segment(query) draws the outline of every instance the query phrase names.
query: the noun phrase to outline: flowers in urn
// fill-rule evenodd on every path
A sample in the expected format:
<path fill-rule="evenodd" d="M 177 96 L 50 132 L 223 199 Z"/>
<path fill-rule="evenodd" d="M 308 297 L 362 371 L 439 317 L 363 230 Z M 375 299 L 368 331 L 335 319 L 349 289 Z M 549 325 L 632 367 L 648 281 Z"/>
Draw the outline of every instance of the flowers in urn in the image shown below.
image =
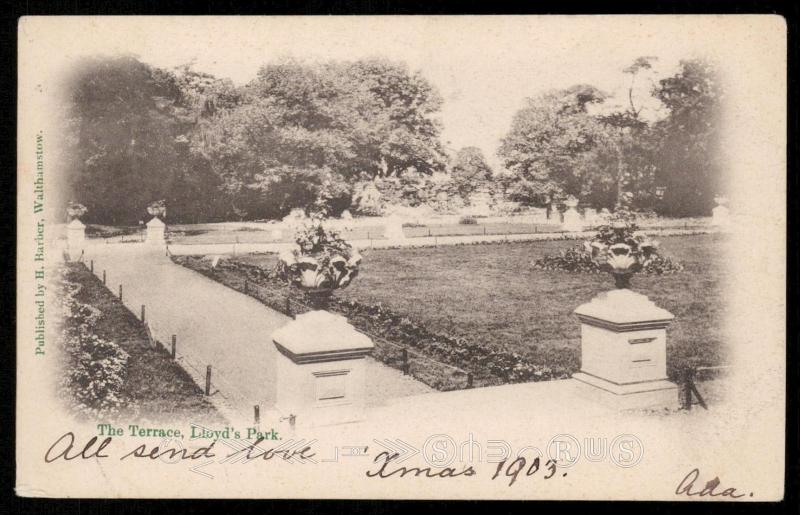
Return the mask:
<path fill-rule="evenodd" d="M 67 214 L 70 220 L 79 219 L 87 213 L 88 209 L 82 204 L 74 202 L 70 202 L 66 208 Z"/>
<path fill-rule="evenodd" d="M 600 227 L 596 236 L 591 240 L 584 243 L 584 248 L 594 262 L 603 270 L 612 274 L 617 288 L 625 288 L 629 286 L 631 276 L 640 270 L 658 256 L 658 243 L 639 232 L 632 215 L 627 210 L 618 210 L 607 225 Z"/>
<path fill-rule="evenodd" d="M 282 251 L 279 255 L 277 275 L 292 285 L 305 291 L 316 308 L 324 307 L 333 291 L 348 286 L 357 275 L 362 258 L 360 254 L 334 231 L 323 227 L 322 217 L 318 215 L 311 218 L 309 223 L 300 228 L 296 236 L 296 247 Z"/>
<path fill-rule="evenodd" d="M 148 205 L 147 210 L 148 214 L 154 217 L 158 217 L 163 219 L 166 215 L 166 205 L 164 200 L 157 200 Z"/>
<path fill-rule="evenodd" d="M 616 211 L 606 217 L 606 223 L 598 228 L 595 236 L 582 244 L 562 250 L 559 254 L 542 256 L 533 263 L 534 269 L 553 271 L 562 271 L 576 273 L 612 273 L 618 288 L 627 288 L 633 273 L 640 272 L 647 275 L 662 275 L 680 272 L 684 268 L 680 262 L 659 253 L 658 243 L 639 232 L 634 213 L 623 207 L 619 207 Z"/>

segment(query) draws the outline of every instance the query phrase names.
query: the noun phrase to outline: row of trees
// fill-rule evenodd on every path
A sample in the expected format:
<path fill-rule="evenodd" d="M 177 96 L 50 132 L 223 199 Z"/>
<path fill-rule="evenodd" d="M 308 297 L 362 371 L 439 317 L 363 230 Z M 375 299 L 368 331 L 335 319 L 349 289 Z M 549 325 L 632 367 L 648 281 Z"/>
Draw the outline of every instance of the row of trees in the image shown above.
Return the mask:
<path fill-rule="evenodd" d="M 658 81 L 649 92 L 663 107 L 663 116 L 650 120 L 642 116 L 643 100 L 634 98 L 634 85 L 639 74 L 652 67 L 653 58 L 639 58 L 623 72 L 631 76 L 627 104 L 620 107 L 609 103 L 607 95 L 593 86 L 579 85 L 563 90 L 553 91 L 527 101 L 527 105 L 515 115 L 510 132 L 503 140 L 498 152 L 508 172 L 503 178 L 510 198 L 524 203 L 541 205 L 559 201 L 567 196 L 574 196 L 593 206 L 611 208 L 628 196 L 635 208 L 652 210 L 671 216 L 706 215 L 713 206 L 713 197 L 721 192 L 724 171 L 720 158 L 720 102 L 722 94 L 712 65 L 698 60 L 682 61 L 676 75 Z"/>
<path fill-rule="evenodd" d="M 492 188 L 496 193 L 528 205 L 542 205 L 573 194 L 598 207 L 613 206 L 622 191 L 631 191 L 640 207 L 657 207 L 668 214 L 693 214 L 708 211 L 720 171 L 712 147 L 715 140 L 718 97 L 711 69 L 699 61 L 684 62 L 680 73 L 661 82 L 656 94 L 670 114 L 653 125 L 641 120 L 634 104 L 624 111 L 603 112 L 605 94 L 590 86 L 579 86 L 528 100 L 528 105 L 517 114 L 498 152 L 507 170 L 495 174 L 478 148 L 471 146 L 449 153 L 442 143 L 438 116 L 443 101 L 433 85 L 402 64 L 381 59 L 309 64 L 288 60 L 262 66 L 254 80 L 242 87 L 185 66 L 170 71 L 152 67 L 131 56 L 88 58 L 72 70 L 67 89 L 65 173 L 73 200 L 88 206 L 87 221 L 115 225 L 135 223 L 144 217 L 144 208 L 155 200 L 164 199 L 173 222 L 198 222 L 229 219 L 283 218 L 294 207 L 318 207 L 336 215 L 345 209 L 372 214 L 381 209 L 376 203 L 376 190 L 385 203 L 441 205 L 444 200 L 466 203 L 476 190 Z M 633 77 L 650 62 L 641 59 L 630 69 Z M 663 198 L 656 198 L 656 185 L 665 186 Z"/>

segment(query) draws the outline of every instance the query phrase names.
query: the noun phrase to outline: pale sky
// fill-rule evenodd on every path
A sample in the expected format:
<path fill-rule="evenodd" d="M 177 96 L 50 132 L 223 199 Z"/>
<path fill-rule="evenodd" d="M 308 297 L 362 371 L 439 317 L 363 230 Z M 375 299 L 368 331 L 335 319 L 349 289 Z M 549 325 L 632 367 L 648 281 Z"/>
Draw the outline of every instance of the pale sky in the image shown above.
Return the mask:
<path fill-rule="evenodd" d="M 524 105 L 524 98 L 550 90 L 585 82 L 613 94 L 623 93 L 630 78 L 621 71 L 639 56 L 658 56 L 658 69 L 653 78 L 673 73 L 679 59 L 706 56 L 718 59 L 731 50 L 731 43 L 708 17 L 622 16 L 545 16 L 319 17 L 102 17 L 74 18 L 72 37 L 53 42 L 52 51 L 63 55 L 65 63 L 78 55 L 128 52 L 151 64 L 167 68 L 194 60 L 196 69 L 243 84 L 255 77 L 258 67 L 272 60 L 288 56 L 307 61 L 382 56 L 406 62 L 412 70 L 418 70 L 438 88 L 445 102 L 440 116 L 444 126 L 443 139 L 451 150 L 470 145 L 480 147 L 492 164 L 497 165 L 496 151 L 500 139 L 507 133 L 514 113 Z"/>

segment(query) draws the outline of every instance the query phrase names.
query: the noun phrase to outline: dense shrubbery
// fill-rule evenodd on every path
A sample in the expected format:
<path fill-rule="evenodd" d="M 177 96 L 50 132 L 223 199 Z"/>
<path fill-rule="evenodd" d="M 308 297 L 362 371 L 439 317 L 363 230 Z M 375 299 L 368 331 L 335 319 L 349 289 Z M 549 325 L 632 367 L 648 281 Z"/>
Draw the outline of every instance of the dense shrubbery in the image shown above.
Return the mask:
<path fill-rule="evenodd" d="M 464 216 L 459 219 L 459 224 L 462 225 L 477 225 L 477 222 L 478 223 L 476 218 L 472 216 Z"/>
<path fill-rule="evenodd" d="M 549 255 L 535 261 L 533 267 L 539 269 L 553 271 L 561 271 L 587 273 L 606 273 L 599 265 L 593 261 L 591 255 L 583 245 L 577 245 L 556 255 Z M 683 264 L 669 257 L 657 255 L 647 261 L 639 272 L 648 275 L 662 275 L 675 273 L 683 270 Z"/>
<path fill-rule="evenodd" d="M 117 413 L 122 406 L 121 392 L 125 381 L 128 354 L 114 342 L 99 337 L 92 331 L 102 313 L 93 306 L 80 302 L 75 298 L 82 286 L 69 280 L 66 269 L 62 269 L 60 273 L 61 279 L 61 291 L 59 296 L 62 306 L 63 320 L 59 340 L 64 359 L 63 367 L 64 373 L 61 379 L 61 390 L 70 409 L 78 415 L 88 418 L 109 417 Z"/>

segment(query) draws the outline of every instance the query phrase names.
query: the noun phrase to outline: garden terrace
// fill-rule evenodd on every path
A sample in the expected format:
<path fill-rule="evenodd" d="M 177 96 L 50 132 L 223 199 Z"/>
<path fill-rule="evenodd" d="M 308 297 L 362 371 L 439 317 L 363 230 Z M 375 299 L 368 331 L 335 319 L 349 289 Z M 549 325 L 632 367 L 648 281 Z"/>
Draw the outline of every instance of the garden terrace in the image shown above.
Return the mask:
<path fill-rule="evenodd" d="M 349 288 L 337 292 L 331 309 L 343 313 L 360 329 L 474 374 L 475 385 L 567 378 L 580 367 L 580 327 L 572 312 L 580 304 L 614 286 L 608 275 L 536 270 L 532 265 L 535 260 L 573 246 L 576 242 L 548 241 L 415 249 L 365 250 L 360 275 Z M 726 236 L 716 234 L 662 238 L 663 253 L 684 263 L 685 270 L 668 276 L 634 276 L 632 287 L 677 316 L 668 331 L 668 374 L 674 378 L 688 366 L 715 365 L 722 362 L 722 327 L 725 305 L 721 290 L 725 273 L 721 250 Z M 212 273 L 209 261 L 195 257 L 174 259 L 240 290 L 245 279 L 270 291 L 272 305 L 282 305 L 287 297 L 300 302 L 303 296 L 270 277 L 277 260 L 273 254 L 251 254 L 222 261 Z"/>

